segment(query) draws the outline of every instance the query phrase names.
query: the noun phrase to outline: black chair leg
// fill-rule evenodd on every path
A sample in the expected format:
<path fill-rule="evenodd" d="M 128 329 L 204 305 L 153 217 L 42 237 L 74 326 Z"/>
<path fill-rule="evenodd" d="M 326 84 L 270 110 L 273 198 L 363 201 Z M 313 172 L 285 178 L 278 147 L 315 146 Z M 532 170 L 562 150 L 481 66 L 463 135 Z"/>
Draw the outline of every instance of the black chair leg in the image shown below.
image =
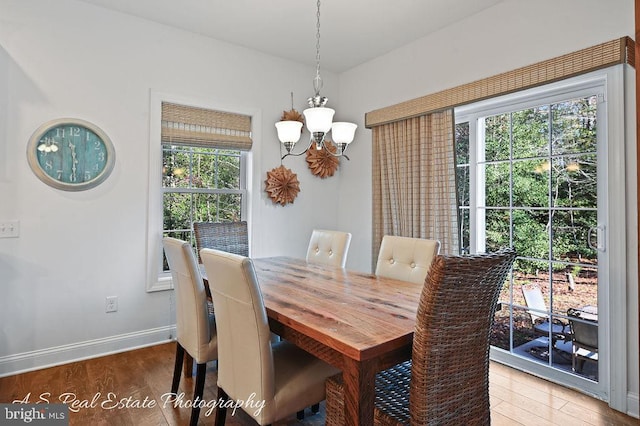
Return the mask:
<path fill-rule="evenodd" d="M 228 399 L 228 395 L 226 393 L 222 388 L 218 387 L 218 403 L 216 406 L 215 426 L 222 426 L 225 424 L 226 416 L 226 404 L 223 403 Z"/>
<path fill-rule="evenodd" d="M 304 415 L 304 410 L 301 410 L 296 413 L 297 420 L 304 420 L 305 414 Z"/>
<path fill-rule="evenodd" d="M 192 408 L 190 424 L 192 426 L 197 426 L 200 410 L 199 404 L 202 399 L 204 389 L 204 385 L 206 374 L 206 363 L 197 364 L 196 380 L 193 399 L 194 407 Z"/>
<path fill-rule="evenodd" d="M 313 414 L 317 414 L 318 413 L 320 408 L 320 404 L 314 404 L 311 406 L 311 410 Z"/>
<path fill-rule="evenodd" d="M 174 371 L 172 385 L 171 389 L 171 393 L 175 395 L 177 392 L 179 386 L 184 356 L 184 348 L 176 341 L 176 353 Z"/>

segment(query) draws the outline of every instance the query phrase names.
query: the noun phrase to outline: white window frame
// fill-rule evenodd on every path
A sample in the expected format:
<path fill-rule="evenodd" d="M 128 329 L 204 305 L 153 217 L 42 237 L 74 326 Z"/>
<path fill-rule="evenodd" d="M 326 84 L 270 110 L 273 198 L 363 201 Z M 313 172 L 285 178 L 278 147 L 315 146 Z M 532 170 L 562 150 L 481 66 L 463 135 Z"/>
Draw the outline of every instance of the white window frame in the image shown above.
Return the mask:
<path fill-rule="evenodd" d="M 167 102 L 188 105 L 208 109 L 248 115 L 252 117 L 252 128 L 256 128 L 260 120 L 253 120 L 260 115 L 257 110 L 214 104 L 205 100 L 160 92 L 151 90 L 150 94 L 149 165 L 147 226 L 146 277 L 146 292 L 155 292 L 173 289 L 171 273 L 162 271 L 163 202 L 162 171 L 162 154 L 161 131 L 162 102 Z M 241 214 L 243 220 L 250 221 L 251 203 L 251 182 L 252 152 L 241 152 L 241 168 L 244 172 L 240 177 L 243 190 Z"/>
<path fill-rule="evenodd" d="M 582 390 L 598 398 L 608 401 L 611 407 L 626 412 L 627 405 L 627 327 L 626 322 L 627 268 L 626 225 L 625 208 L 627 195 L 625 182 L 627 161 L 625 161 L 626 140 L 624 92 L 625 66 L 619 65 L 513 94 L 495 98 L 456 108 L 455 112 L 456 122 L 470 121 L 469 137 L 470 187 L 470 251 L 483 251 L 484 231 L 472 232 L 478 228 L 478 199 L 484 199 L 484 186 L 475 177 L 479 151 L 474 142 L 480 129 L 470 123 L 479 118 L 493 115 L 509 109 L 517 109 L 518 104 L 544 98 L 546 103 L 551 102 L 557 97 L 559 101 L 569 93 L 591 90 L 596 87 L 603 87 L 606 118 L 598 122 L 599 130 L 604 132 L 605 144 L 599 144 L 598 159 L 607 165 L 607 178 L 598 180 L 598 196 L 605 198 L 606 211 L 598 211 L 598 216 L 609 224 L 605 237 L 608 262 L 599 262 L 599 267 L 606 275 L 603 280 L 604 285 L 599 285 L 598 303 L 600 316 L 599 345 L 602 349 L 600 360 L 608 369 L 602 368 L 597 386 L 581 378 L 567 373 L 562 374 L 562 383 Z M 506 363 L 552 381 L 559 381 L 559 373 L 543 366 L 539 368 L 534 364 L 510 355 L 505 351 L 491 347 L 491 360 Z M 600 150 L 601 145 L 607 148 Z"/>

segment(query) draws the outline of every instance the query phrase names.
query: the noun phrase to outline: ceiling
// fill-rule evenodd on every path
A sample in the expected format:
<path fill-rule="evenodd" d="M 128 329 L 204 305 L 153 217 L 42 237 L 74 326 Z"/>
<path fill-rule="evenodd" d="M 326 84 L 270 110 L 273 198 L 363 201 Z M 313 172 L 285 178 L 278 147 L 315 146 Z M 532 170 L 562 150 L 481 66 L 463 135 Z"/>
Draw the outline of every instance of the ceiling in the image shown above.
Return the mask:
<path fill-rule="evenodd" d="M 312 0 L 79 0 L 81 1 L 174 27 L 190 31 L 294 61 L 316 66 L 316 1 Z M 321 67 L 334 72 L 342 72 L 477 13 L 505 0 L 323 0 L 320 7 Z"/>

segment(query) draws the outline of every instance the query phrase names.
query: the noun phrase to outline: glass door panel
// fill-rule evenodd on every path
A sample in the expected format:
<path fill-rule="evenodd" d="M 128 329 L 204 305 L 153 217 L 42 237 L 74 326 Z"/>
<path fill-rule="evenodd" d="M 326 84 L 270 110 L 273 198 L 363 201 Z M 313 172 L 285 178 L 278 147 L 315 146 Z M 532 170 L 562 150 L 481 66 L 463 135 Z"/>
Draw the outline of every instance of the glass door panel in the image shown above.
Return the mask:
<path fill-rule="evenodd" d="M 598 282 L 598 250 L 594 249 L 595 230 L 598 226 L 597 161 L 597 96 L 579 97 L 482 117 L 477 121 L 478 141 L 469 141 L 469 122 L 459 123 L 455 131 L 460 141 L 457 146 L 458 168 L 461 198 L 461 221 L 470 232 L 461 232 L 462 247 L 471 247 L 471 251 L 493 251 L 505 246 L 514 246 L 519 256 L 514 266 L 512 277 L 502 290 L 492 333 L 491 344 L 517 357 L 596 382 L 598 378 L 598 363 L 595 357 L 577 357 L 576 332 L 582 324 L 597 328 Z M 476 149 L 476 156 L 465 151 Z M 473 188 L 479 188 L 474 198 Z"/>

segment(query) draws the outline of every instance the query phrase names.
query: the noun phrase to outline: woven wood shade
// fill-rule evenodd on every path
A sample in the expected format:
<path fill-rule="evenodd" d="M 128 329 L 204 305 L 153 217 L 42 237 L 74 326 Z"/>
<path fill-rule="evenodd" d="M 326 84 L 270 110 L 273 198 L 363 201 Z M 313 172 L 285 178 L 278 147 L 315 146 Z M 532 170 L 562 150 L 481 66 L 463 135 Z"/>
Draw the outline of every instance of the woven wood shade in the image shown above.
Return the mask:
<path fill-rule="evenodd" d="M 176 145 L 196 145 L 206 147 L 249 151 L 252 147 L 251 130 L 251 116 L 224 112 L 177 104 L 162 102 L 162 120 L 161 139 L 162 143 L 168 143 Z"/>
<path fill-rule="evenodd" d="M 369 128 L 465 104 L 542 85 L 599 69 L 619 64 L 627 63 L 634 65 L 635 51 L 635 43 L 630 37 L 624 37 L 548 60 L 466 84 L 387 107 L 369 112 L 365 116 L 365 126 Z"/>

